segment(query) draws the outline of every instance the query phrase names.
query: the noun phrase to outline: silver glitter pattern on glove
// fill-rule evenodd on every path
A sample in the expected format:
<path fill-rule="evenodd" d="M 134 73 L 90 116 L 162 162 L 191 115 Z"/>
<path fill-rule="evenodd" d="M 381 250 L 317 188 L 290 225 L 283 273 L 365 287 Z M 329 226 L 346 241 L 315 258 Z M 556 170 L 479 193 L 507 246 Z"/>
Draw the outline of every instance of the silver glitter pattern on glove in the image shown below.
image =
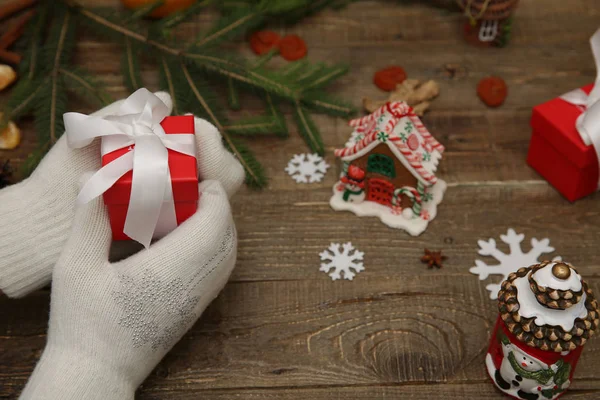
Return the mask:
<path fill-rule="evenodd" d="M 124 313 L 118 323 L 132 331 L 132 341 L 135 348 L 150 344 L 152 349 L 156 350 L 160 347 L 167 349 L 186 332 L 198 316 L 195 309 L 201 297 L 191 294 L 195 292 L 197 286 L 213 272 L 233 251 L 235 240 L 235 229 L 232 224 L 226 231 L 222 241 L 216 252 L 203 264 L 186 284 L 179 278 L 164 281 L 150 270 L 145 270 L 140 280 L 126 275 L 118 275 L 122 290 L 113 292 L 113 297 Z"/>

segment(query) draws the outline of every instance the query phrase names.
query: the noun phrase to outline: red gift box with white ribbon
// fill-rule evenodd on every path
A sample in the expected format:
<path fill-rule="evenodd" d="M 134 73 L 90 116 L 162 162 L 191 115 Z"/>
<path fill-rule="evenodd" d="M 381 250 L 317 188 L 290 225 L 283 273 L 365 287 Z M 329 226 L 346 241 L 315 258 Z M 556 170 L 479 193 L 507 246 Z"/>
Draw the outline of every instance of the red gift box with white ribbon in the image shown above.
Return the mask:
<path fill-rule="evenodd" d="M 589 39 L 597 70 L 596 83 L 572 91 L 541 105 L 534 107 L 531 122 L 533 132 L 528 155 L 527 162 L 569 200 L 573 201 L 597 191 L 599 187 L 600 143 L 600 29 Z"/>
<path fill-rule="evenodd" d="M 532 167 L 571 202 L 595 192 L 598 188 L 599 176 L 598 159 L 594 147 L 585 143 L 578 131 L 576 122 L 585 110 L 583 106 L 572 104 L 559 97 L 535 107 L 531 118 L 532 134 L 527 160 L 528 164 Z M 589 95 L 594 85 L 587 85 L 580 90 Z"/>
<path fill-rule="evenodd" d="M 197 208 L 198 194 L 197 162 L 194 157 L 168 149 L 168 160 L 177 226 L 194 214 Z M 131 240 L 124 232 L 124 227 L 131 196 L 133 169 L 123 176 L 109 189 L 103 195 L 104 201 L 108 208 L 111 226 L 114 240 Z M 168 116 L 160 123 L 166 134 L 189 134 L 194 135 L 194 116 Z M 133 151 L 135 144 L 133 146 L 116 150 L 107 154 L 102 157 L 102 165 L 105 166 L 123 155 L 129 151 Z M 153 237 L 158 238 L 167 234 L 174 226 L 167 221 L 163 221 L 159 218 Z M 167 211 L 161 208 L 161 215 L 164 219 Z M 170 207 L 169 202 L 165 201 L 163 207 Z"/>
<path fill-rule="evenodd" d="M 81 148 L 90 145 L 96 138 L 101 137 L 102 166 L 83 186 L 77 200 L 78 204 L 84 204 L 101 195 L 108 207 L 114 240 L 125 240 L 130 238 L 148 247 L 152 239 L 166 235 L 196 211 L 198 197 L 196 151 L 193 116 L 169 117 L 169 107 L 147 89 L 139 89 L 116 108 L 112 114 L 102 116 L 66 113 L 64 117 L 67 139 L 70 147 Z"/>

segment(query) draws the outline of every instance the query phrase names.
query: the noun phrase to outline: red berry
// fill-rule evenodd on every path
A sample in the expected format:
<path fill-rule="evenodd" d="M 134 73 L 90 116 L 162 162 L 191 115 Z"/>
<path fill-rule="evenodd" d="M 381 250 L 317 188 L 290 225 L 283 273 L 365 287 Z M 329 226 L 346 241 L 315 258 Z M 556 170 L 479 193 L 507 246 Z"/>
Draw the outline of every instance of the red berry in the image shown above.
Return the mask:
<path fill-rule="evenodd" d="M 376 72 L 373 79 L 375 85 L 381 89 L 385 91 L 391 91 L 395 89 L 397 84 L 402 83 L 406 78 L 406 74 L 405 70 L 401 67 L 397 66 L 391 66 Z"/>
<path fill-rule="evenodd" d="M 253 33 L 249 39 L 250 45 L 255 54 L 262 55 L 268 53 L 271 49 L 276 48 L 280 40 L 280 35 L 273 31 L 263 30 L 265 31 L 258 31 Z"/>
<path fill-rule="evenodd" d="M 286 60 L 291 61 L 295 61 L 302 58 L 306 56 L 307 52 L 307 48 L 306 44 L 303 39 L 296 35 L 286 35 L 279 43 L 279 50 L 282 57 Z"/>
<path fill-rule="evenodd" d="M 501 105 L 504 101 L 507 96 L 508 92 L 507 86 L 505 82 L 502 78 L 496 77 L 489 77 L 481 80 L 477 87 L 477 93 L 480 98 L 484 103 L 490 107 L 497 107 Z"/>

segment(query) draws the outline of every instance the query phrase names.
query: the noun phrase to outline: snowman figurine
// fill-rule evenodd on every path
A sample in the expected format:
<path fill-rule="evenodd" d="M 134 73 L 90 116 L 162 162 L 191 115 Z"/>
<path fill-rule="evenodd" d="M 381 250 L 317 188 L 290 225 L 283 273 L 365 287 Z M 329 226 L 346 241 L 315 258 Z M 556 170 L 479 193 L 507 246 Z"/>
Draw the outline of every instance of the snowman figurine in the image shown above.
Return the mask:
<path fill-rule="evenodd" d="M 348 168 L 347 175 L 342 177 L 341 181 L 344 185 L 343 200 L 347 202 L 356 203 L 362 203 L 365 198 L 364 185 L 365 171 L 358 167 L 351 164 Z"/>
<path fill-rule="evenodd" d="M 502 338 L 502 344 L 504 357 L 499 370 L 497 370 L 494 378 L 496 382 L 502 389 L 507 390 L 515 391 L 520 398 L 528 400 L 537 400 L 541 396 L 547 398 L 553 398 L 555 392 L 559 390 L 563 391 L 569 386 L 570 382 L 568 379 L 559 386 L 555 382 L 555 376 L 559 373 L 563 376 L 568 376 L 570 367 L 560 360 L 556 363 L 549 366 L 545 363 L 533 357 L 529 354 L 525 352 L 505 338 Z"/>
<path fill-rule="evenodd" d="M 496 386 L 506 394 L 517 399 L 532 400 L 555 400 L 565 392 L 570 385 L 575 367 L 585 344 L 600 325 L 600 307 L 591 290 L 572 265 L 559 261 L 545 261 L 539 264 L 521 268 L 511 274 L 502 283 L 498 296 L 498 305 L 499 313 L 486 358 L 486 365 L 489 375 Z"/>

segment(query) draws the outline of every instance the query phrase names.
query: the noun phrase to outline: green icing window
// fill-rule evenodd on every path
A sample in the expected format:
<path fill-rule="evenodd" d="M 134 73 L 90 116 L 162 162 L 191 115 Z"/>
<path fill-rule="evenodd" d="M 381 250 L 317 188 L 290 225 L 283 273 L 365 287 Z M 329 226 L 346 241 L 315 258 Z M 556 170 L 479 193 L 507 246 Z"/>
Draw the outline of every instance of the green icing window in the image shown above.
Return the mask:
<path fill-rule="evenodd" d="M 368 159 L 367 166 L 367 170 L 370 172 L 377 173 L 394 179 L 396 175 L 394 162 L 392 158 L 388 156 L 381 154 L 371 154 Z"/>

